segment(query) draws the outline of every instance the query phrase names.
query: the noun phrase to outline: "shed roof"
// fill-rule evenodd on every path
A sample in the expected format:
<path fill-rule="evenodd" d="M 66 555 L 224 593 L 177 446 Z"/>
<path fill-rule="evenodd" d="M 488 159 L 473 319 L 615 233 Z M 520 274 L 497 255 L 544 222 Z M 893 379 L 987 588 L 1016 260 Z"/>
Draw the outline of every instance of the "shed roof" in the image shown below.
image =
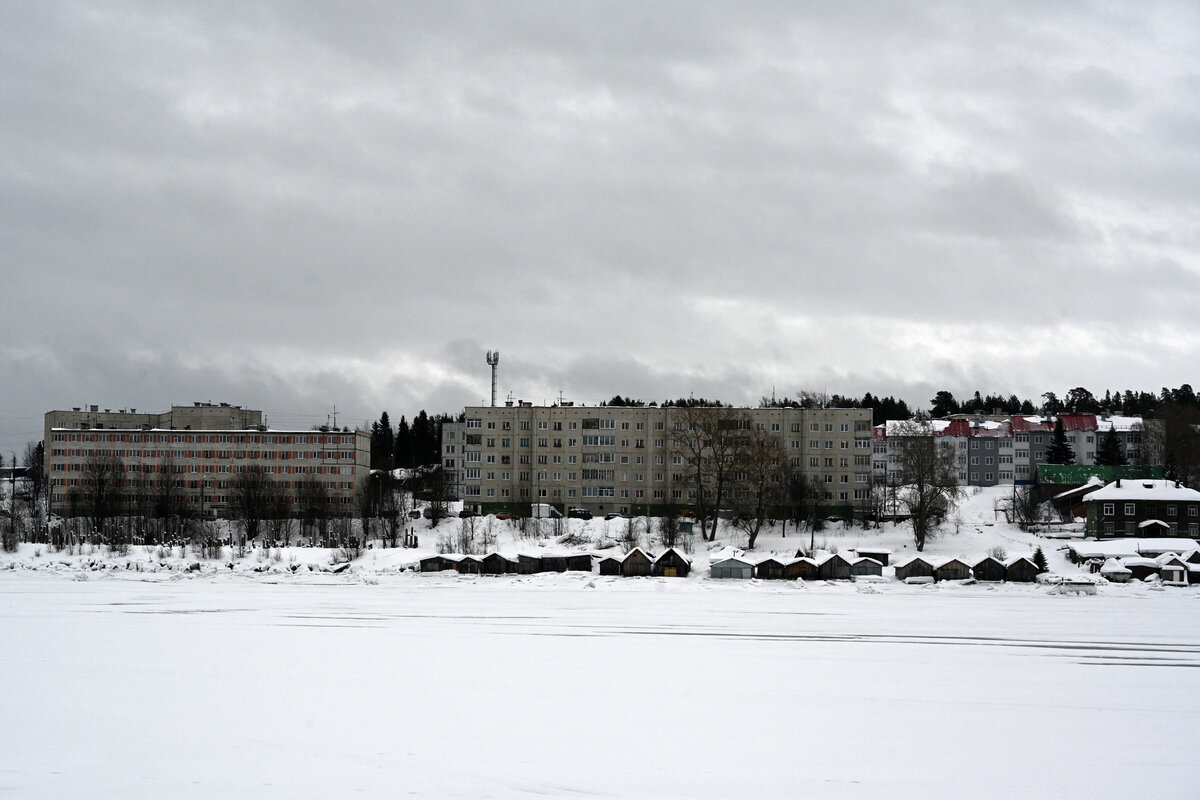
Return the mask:
<path fill-rule="evenodd" d="M 1117 480 L 1085 496 L 1085 502 L 1147 500 L 1176 502 L 1200 502 L 1200 492 L 1183 486 L 1177 482 L 1163 479 L 1141 479 L 1137 480 Z"/>

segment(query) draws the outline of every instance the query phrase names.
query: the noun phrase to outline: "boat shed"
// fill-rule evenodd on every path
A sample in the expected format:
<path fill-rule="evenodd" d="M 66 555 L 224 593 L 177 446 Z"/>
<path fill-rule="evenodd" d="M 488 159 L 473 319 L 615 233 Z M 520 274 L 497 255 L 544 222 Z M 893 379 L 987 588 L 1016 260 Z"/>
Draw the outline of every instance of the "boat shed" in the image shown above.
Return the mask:
<path fill-rule="evenodd" d="M 943 562 L 936 567 L 934 571 L 934 577 L 935 581 L 945 581 L 966 580 L 972 578 L 972 572 L 971 567 L 964 562 L 956 558 L 952 558 Z"/>
<path fill-rule="evenodd" d="M 746 559 L 737 557 L 729 557 L 710 563 L 710 577 L 716 579 L 751 579 L 754 575 L 755 565 Z"/>
<path fill-rule="evenodd" d="M 542 558 L 540 555 L 522 553 L 518 555 L 518 570 L 520 574 L 535 574 L 543 571 Z"/>
<path fill-rule="evenodd" d="M 819 563 L 819 578 L 826 580 L 849 580 L 851 576 L 851 566 L 849 562 L 839 554 L 836 553 L 827 557 Z"/>
<path fill-rule="evenodd" d="M 599 575 L 619 576 L 622 575 L 622 563 L 624 556 L 619 557 L 610 555 L 603 558 L 599 561 Z"/>
<path fill-rule="evenodd" d="M 465 555 L 458 561 L 457 570 L 460 574 L 482 574 L 482 558 L 472 555 Z"/>
<path fill-rule="evenodd" d="M 768 556 L 757 561 L 754 567 L 754 577 L 761 579 L 785 579 L 785 565 L 783 560 L 777 557 L 772 556 Z"/>
<path fill-rule="evenodd" d="M 995 557 L 991 556 L 987 556 L 976 563 L 972 566 L 972 574 L 977 581 L 1000 582 L 1006 580 L 1007 572 L 1006 565 Z"/>
<path fill-rule="evenodd" d="M 622 559 L 621 575 L 626 577 L 639 576 L 649 576 L 651 573 L 652 561 L 648 555 L 640 548 L 634 548 Z"/>
<path fill-rule="evenodd" d="M 860 557 L 850 563 L 851 577 L 876 576 L 882 576 L 882 564 L 873 558 L 865 557 Z"/>
<path fill-rule="evenodd" d="M 856 553 L 859 558 L 869 558 L 878 562 L 883 566 L 888 566 L 892 552 L 891 550 L 875 548 L 857 548 Z"/>
<path fill-rule="evenodd" d="M 509 561 L 503 556 L 495 552 L 485 555 L 481 562 L 481 573 L 488 575 L 499 575 L 506 574 L 509 570 Z"/>
<path fill-rule="evenodd" d="M 566 571 L 576 571 L 591 572 L 593 567 L 592 556 L 587 553 L 574 553 L 566 555 Z"/>
<path fill-rule="evenodd" d="M 665 577 L 685 577 L 689 574 L 691 563 L 690 559 L 674 547 L 667 549 L 652 563 L 651 575 Z"/>
<path fill-rule="evenodd" d="M 790 561 L 785 564 L 785 575 L 788 579 L 817 580 L 820 578 L 820 569 L 818 563 L 811 558 L 803 557 L 799 557 Z"/>
<path fill-rule="evenodd" d="M 1100 574 L 1107 580 L 1114 583 L 1126 583 L 1131 579 L 1132 575 L 1131 570 L 1122 564 L 1122 562 L 1114 558 L 1109 558 L 1103 565 L 1100 570 Z"/>
<path fill-rule="evenodd" d="M 934 574 L 934 569 L 932 564 L 921 556 L 914 556 L 904 561 L 897 564 L 895 568 L 895 574 L 896 578 L 903 581 L 909 578 L 932 578 Z"/>
<path fill-rule="evenodd" d="M 1005 579 L 1010 582 L 1034 582 L 1039 571 L 1037 566 L 1030 557 L 1021 556 L 1010 559 L 1006 562 L 1006 568 Z"/>

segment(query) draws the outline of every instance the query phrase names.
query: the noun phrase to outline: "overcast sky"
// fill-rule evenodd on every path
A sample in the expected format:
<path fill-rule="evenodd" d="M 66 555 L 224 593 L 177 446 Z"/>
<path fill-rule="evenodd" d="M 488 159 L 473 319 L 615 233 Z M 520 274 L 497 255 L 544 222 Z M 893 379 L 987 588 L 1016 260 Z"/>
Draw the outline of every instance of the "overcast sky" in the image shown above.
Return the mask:
<path fill-rule="evenodd" d="M 465 3 L 0 2 L 0 449 L 40 437 L 43 411 L 87 404 L 155 411 L 201 399 L 265 409 L 274 425 L 310 426 L 338 407 L 340 424 L 488 401 L 487 349 L 500 350 L 500 397 L 594 403 L 618 393 L 656 400 L 695 394 L 741 403 L 804 389 L 895 394 L 924 407 L 937 389 L 1018 392 L 1022 397 L 1074 387 L 1155 389 L 1195 381 L 1200 352 L 1200 3 L 1156 2 Z"/>

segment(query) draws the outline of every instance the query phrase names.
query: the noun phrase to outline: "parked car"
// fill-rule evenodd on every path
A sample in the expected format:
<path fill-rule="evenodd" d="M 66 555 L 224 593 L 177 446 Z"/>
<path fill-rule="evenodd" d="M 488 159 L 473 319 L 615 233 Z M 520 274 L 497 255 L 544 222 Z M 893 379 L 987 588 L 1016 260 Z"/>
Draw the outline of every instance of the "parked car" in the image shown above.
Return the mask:
<path fill-rule="evenodd" d="M 568 509 L 568 517 L 574 519 L 589 520 L 593 518 L 592 512 L 584 508 L 574 507 Z"/>
<path fill-rule="evenodd" d="M 495 515 L 496 519 L 501 520 L 512 520 L 516 518 L 515 514 L 508 512 L 500 512 Z"/>
<path fill-rule="evenodd" d="M 620 512 L 612 512 L 605 515 L 604 520 L 609 521 L 615 519 L 627 519 L 628 516 Z"/>
<path fill-rule="evenodd" d="M 415 509 L 410 511 L 408 515 L 410 519 L 415 520 L 419 520 L 421 517 L 421 512 Z"/>
<path fill-rule="evenodd" d="M 468 518 L 480 516 L 478 512 L 472 509 L 465 508 L 461 511 L 460 511 L 458 516 L 461 518 Z"/>

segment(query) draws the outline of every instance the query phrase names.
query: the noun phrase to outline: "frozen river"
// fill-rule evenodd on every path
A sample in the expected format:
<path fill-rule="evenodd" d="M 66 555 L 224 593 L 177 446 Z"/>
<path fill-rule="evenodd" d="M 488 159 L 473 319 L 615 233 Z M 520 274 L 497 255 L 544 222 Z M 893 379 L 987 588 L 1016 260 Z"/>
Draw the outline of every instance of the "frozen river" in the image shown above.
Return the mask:
<path fill-rule="evenodd" d="M 0 576 L 0 796 L 61 798 L 268 797 L 956 797 L 1196 797 L 1199 776 L 1194 743 L 1200 718 L 1200 593 L 1109 587 L 1098 597 L 1053 597 L 1034 587 L 920 589 L 891 583 L 875 593 L 857 593 L 852 586 L 720 585 L 707 581 L 605 580 L 563 575 L 528 581 L 401 575 L 378 583 L 274 584 L 231 578 L 141 582 L 7 573 Z"/>

